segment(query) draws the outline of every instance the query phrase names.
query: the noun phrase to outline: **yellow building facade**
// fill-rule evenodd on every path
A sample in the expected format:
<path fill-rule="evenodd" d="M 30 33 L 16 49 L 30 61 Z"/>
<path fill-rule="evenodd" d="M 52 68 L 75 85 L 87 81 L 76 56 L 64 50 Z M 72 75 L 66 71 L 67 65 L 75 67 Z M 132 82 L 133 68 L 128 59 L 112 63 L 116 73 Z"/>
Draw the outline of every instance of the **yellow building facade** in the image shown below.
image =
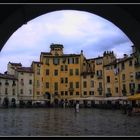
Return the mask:
<path fill-rule="evenodd" d="M 51 49 L 49 53 L 43 52 L 41 53 L 40 57 L 40 61 L 42 64 L 41 70 L 42 76 L 42 84 L 43 82 L 42 92 L 51 102 L 56 101 L 56 102 L 62 99 L 67 99 L 75 97 L 80 97 L 81 93 L 81 78 L 80 74 L 81 72 L 82 62 L 84 58 L 82 51 L 81 50 L 81 54 L 63 54 L 63 45 L 59 44 L 53 44 L 50 46 L 50 50 Z"/>
<path fill-rule="evenodd" d="M 40 62 L 32 62 L 32 67 L 34 71 L 34 99 L 45 98 L 53 102 L 57 102 L 63 100 L 67 100 L 75 98 L 94 96 L 97 97 L 111 97 L 109 96 L 116 97 L 127 96 L 135 94 L 136 92 L 140 92 L 140 66 L 140 62 L 137 56 L 139 55 L 135 52 L 133 47 L 133 53 L 129 56 L 125 54 L 123 58 L 117 59 L 113 51 L 105 51 L 102 56 L 95 58 L 88 59 L 83 55 L 83 51 L 78 54 L 63 54 L 63 45 L 59 44 L 50 44 L 50 52 L 41 52 L 40 57 Z"/>

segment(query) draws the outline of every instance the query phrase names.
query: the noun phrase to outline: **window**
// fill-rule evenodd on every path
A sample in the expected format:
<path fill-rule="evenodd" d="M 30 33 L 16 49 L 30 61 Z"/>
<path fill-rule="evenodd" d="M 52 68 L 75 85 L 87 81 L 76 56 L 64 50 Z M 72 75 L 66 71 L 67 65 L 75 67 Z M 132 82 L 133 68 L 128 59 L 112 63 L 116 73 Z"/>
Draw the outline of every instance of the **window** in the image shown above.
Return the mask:
<path fill-rule="evenodd" d="M 98 76 L 102 76 L 102 70 L 99 70 L 98 72 Z"/>
<path fill-rule="evenodd" d="M 7 79 L 5 82 L 5 86 L 6 84 L 8 87 L 9 84 Z"/>
<path fill-rule="evenodd" d="M 138 84 L 138 93 L 140 90 L 140 84 Z"/>
<path fill-rule="evenodd" d="M 61 96 L 64 96 L 64 91 L 61 91 Z"/>
<path fill-rule="evenodd" d="M 49 88 L 49 82 L 46 82 L 46 88 Z"/>
<path fill-rule="evenodd" d="M 106 66 L 106 70 L 110 70 L 110 66 Z"/>
<path fill-rule="evenodd" d="M 70 69 L 70 76 L 74 75 L 73 74 L 73 69 Z"/>
<path fill-rule="evenodd" d="M 19 74 L 24 75 L 24 73 L 22 72 Z"/>
<path fill-rule="evenodd" d="M 133 72 L 130 72 L 130 78 L 133 78 Z"/>
<path fill-rule="evenodd" d="M 21 79 L 21 85 L 24 85 L 24 81 L 25 80 Z"/>
<path fill-rule="evenodd" d="M 102 88 L 102 82 L 99 82 L 99 88 Z"/>
<path fill-rule="evenodd" d="M 122 86 L 123 90 L 127 89 L 126 88 L 126 85 L 124 83 Z"/>
<path fill-rule="evenodd" d="M 74 58 L 68 58 L 68 64 L 74 64 Z"/>
<path fill-rule="evenodd" d="M 97 66 L 98 65 L 102 64 L 102 59 L 97 59 L 96 62 Z"/>
<path fill-rule="evenodd" d="M 102 91 L 99 91 L 99 95 L 102 95 Z"/>
<path fill-rule="evenodd" d="M 58 70 L 54 70 L 54 76 L 58 76 Z"/>
<path fill-rule="evenodd" d="M 74 95 L 73 94 L 72 90 L 70 93 L 70 96 Z"/>
<path fill-rule="evenodd" d="M 79 69 L 75 69 L 75 75 L 79 75 Z"/>
<path fill-rule="evenodd" d="M 66 63 L 66 58 L 62 58 L 62 63 Z"/>
<path fill-rule="evenodd" d="M 64 78 L 61 78 L 61 83 L 64 83 Z"/>
<path fill-rule="evenodd" d="M 32 84 L 32 80 L 29 80 L 29 84 L 31 85 Z"/>
<path fill-rule="evenodd" d="M 69 92 L 65 91 L 65 95 L 68 95 L 68 93 Z"/>
<path fill-rule="evenodd" d="M 65 66 L 61 65 L 61 71 L 64 71 L 64 67 Z"/>
<path fill-rule="evenodd" d="M 79 82 L 76 82 L 76 88 L 79 88 Z"/>
<path fill-rule="evenodd" d="M 75 64 L 79 64 L 79 58 L 75 58 Z"/>
<path fill-rule="evenodd" d="M 29 95 L 33 94 L 32 93 L 32 90 L 30 88 L 29 90 Z"/>
<path fill-rule="evenodd" d="M 85 75 L 84 73 L 83 78 L 86 79 L 86 74 Z"/>
<path fill-rule="evenodd" d="M 16 86 L 16 82 L 14 81 L 13 80 L 12 86 Z"/>
<path fill-rule="evenodd" d="M 38 67 L 37 71 L 37 75 L 40 75 L 40 69 Z"/>
<path fill-rule="evenodd" d="M 88 92 L 84 91 L 84 95 L 87 95 L 87 93 Z"/>
<path fill-rule="evenodd" d="M 20 94 L 23 94 L 23 89 L 20 89 Z"/>
<path fill-rule="evenodd" d="M 46 58 L 46 60 L 45 64 L 48 65 L 49 63 L 49 58 Z"/>
<path fill-rule="evenodd" d="M 76 92 L 77 97 L 79 94 L 79 92 Z"/>
<path fill-rule="evenodd" d="M 133 64 L 131 59 L 129 62 L 129 66 L 132 66 Z"/>
<path fill-rule="evenodd" d="M 73 88 L 73 82 L 70 82 L 70 88 Z"/>
<path fill-rule="evenodd" d="M 46 75 L 49 75 L 49 69 L 46 69 Z"/>
<path fill-rule="evenodd" d="M 110 83 L 110 76 L 107 76 L 107 83 Z"/>
<path fill-rule="evenodd" d="M 37 80 L 37 87 L 40 87 L 40 82 L 41 81 Z"/>
<path fill-rule="evenodd" d="M 86 88 L 87 86 L 87 82 L 85 80 L 83 83 L 83 87 Z"/>
<path fill-rule="evenodd" d="M 65 81 L 65 83 L 68 83 L 68 78 L 66 76 Z"/>
<path fill-rule="evenodd" d="M 124 62 L 122 62 L 121 67 L 122 70 L 125 69 L 125 65 Z"/>
<path fill-rule="evenodd" d="M 68 67 L 69 66 L 65 65 L 65 71 L 68 71 Z"/>
<path fill-rule="evenodd" d="M 41 92 L 37 91 L 37 95 L 40 95 L 40 93 Z"/>
<path fill-rule="evenodd" d="M 59 63 L 59 59 L 58 58 L 54 58 L 53 60 L 53 64 L 58 65 Z"/>
<path fill-rule="evenodd" d="M 90 82 L 90 86 L 93 87 L 94 87 L 94 81 L 93 80 Z"/>
<path fill-rule="evenodd" d="M 58 83 L 56 81 L 54 84 L 54 89 L 57 90 L 58 90 Z"/>
<path fill-rule="evenodd" d="M 95 76 L 93 74 L 89 76 L 92 78 Z"/>
<path fill-rule="evenodd" d="M 135 83 L 129 83 L 129 88 L 130 90 L 134 90 L 135 88 Z"/>
<path fill-rule="evenodd" d="M 12 89 L 12 94 L 14 97 L 15 93 L 15 89 Z"/>
<path fill-rule="evenodd" d="M 111 93 L 111 92 L 110 88 L 107 88 L 107 93 Z"/>
<path fill-rule="evenodd" d="M 8 95 L 8 90 L 9 89 L 5 88 L 5 95 Z"/>
<path fill-rule="evenodd" d="M 125 80 L 125 74 L 122 74 L 122 80 Z"/>
<path fill-rule="evenodd" d="M 89 95 L 90 93 L 90 95 L 94 95 L 94 91 L 90 91 Z"/>
<path fill-rule="evenodd" d="M 118 93 L 118 87 L 116 87 L 115 90 L 116 93 Z"/>

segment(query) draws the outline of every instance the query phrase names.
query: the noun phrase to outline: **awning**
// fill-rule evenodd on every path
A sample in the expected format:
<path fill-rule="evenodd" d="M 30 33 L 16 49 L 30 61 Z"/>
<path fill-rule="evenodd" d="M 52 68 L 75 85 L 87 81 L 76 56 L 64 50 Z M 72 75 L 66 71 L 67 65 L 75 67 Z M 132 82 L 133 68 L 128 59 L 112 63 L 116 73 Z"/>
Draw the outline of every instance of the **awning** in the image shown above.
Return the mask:
<path fill-rule="evenodd" d="M 136 94 L 128 96 L 128 100 L 140 100 L 140 94 Z"/>
<path fill-rule="evenodd" d="M 104 97 L 97 97 L 91 96 L 93 97 L 78 97 L 80 98 L 76 97 L 78 98 L 72 98 L 68 100 L 80 100 L 78 101 L 82 100 L 86 100 L 88 101 L 95 100 L 104 100 Z"/>
<path fill-rule="evenodd" d="M 107 97 L 103 99 L 106 100 L 111 101 L 116 100 L 127 100 L 129 98 L 125 96 L 126 97 L 123 96 L 121 97 Z"/>

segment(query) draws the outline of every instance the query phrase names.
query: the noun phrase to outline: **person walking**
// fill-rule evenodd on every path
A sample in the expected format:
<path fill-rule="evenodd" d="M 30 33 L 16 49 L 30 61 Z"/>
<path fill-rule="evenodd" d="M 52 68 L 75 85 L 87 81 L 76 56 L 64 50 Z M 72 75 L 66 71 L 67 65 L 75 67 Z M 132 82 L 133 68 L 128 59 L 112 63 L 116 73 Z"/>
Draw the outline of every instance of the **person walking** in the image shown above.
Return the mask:
<path fill-rule="evenodd" d="M 75 112 L 79 112 L 79 101 L 76 101 L 75 110 Z"/>

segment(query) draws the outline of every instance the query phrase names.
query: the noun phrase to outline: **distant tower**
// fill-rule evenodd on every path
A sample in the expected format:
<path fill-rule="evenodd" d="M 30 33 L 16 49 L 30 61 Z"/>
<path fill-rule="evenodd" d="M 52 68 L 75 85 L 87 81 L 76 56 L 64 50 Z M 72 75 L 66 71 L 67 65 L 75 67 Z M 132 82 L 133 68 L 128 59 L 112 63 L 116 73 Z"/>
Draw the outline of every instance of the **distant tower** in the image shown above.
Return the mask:
<path fill-rule="evenodd" d="M 53 56 L 59 56 L 63 55 L 63 48 L 64 48 L 62 44 L 53 44 L 53 42 L 50 46 L 51 49 L 50 52 Z"/>
<path fill-rule="evenodd" d="M 115 59 L 116 61 L 116 58 L 113 51 L 106 51 L 103 53 L 103 57 L 104 65 L 108 64 L 114 61 Z"/>

